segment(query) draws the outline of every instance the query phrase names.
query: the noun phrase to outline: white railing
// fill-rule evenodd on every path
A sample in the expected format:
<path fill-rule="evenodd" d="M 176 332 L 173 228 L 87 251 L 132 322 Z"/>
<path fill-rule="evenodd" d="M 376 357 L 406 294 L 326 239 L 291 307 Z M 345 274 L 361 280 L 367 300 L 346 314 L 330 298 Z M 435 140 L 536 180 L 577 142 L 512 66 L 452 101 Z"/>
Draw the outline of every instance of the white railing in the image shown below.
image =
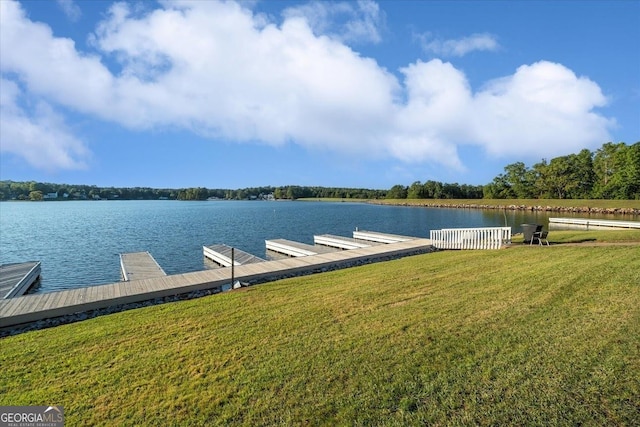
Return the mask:
<path fill-rule="evenodd" d="M 430 230 L 430 237 L 433 246 L 439 249 L 500 249 L 503 244 L 511 243 L 511 227 L 487 227 L 485 228 L 463 228 L 435 230 Z"/>

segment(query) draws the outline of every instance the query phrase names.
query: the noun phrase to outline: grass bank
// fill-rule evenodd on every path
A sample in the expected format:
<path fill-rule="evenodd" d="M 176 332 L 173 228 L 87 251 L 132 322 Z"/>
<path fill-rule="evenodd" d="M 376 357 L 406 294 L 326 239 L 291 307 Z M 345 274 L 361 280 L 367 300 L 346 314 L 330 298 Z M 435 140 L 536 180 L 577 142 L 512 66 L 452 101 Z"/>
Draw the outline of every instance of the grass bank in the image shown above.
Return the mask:
<path fill-rule="evenodd" d="M 640 200 L 613 200 L 591 199 L 390 199 L 376 200 L 371 202 L 382 204 L 414 206 L 466 206 L 489 207 L 505 207 L 516 206 L 573 209 L 583 208 L 596 209 L 640 209 Z"/>
<path fill-rule="evenodd" d="M 640 417 L 640 259 L 637 246 L 581 246 L 557 245 L 546 248 L 517 246 L 497 251 L 445 251 L 361 267 L 281 281 L 204 298 L 129 311 L 63 326 L 0 339 L 0 405 L 63 404 L 68 425 L 491 425 L 633 425 Z"/>
<path fill-rule="evenodd" d="M 538 206 L 563 208 L 584 207 L 599 209 L 640 209 L 640 200 L 634 200 L 574 199 L 374 199 L 324 198 L 304 198 L 296 200 L 308 201 L 351 202 L 366 202 L 380 204 L 411 206 L 440 206 L 444 205 L 461 206 L 466 205 L 479 207 L 484 206 L 502 207 L 505 206 Z"/>

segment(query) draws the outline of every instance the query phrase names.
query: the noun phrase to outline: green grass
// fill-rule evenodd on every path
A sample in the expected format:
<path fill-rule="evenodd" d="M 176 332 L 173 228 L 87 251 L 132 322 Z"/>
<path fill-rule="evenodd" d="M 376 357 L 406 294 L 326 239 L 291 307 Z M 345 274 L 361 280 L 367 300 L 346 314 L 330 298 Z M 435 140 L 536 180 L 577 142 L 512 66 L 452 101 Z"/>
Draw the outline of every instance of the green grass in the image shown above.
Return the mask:
<path fill-rule="evenodd" d="M 552 230 L 549 232 L 548 239 L 551 244 L 574 243 L 586 243 L 586 242 L 607 244 L 605 243 L 617 243 L 640 242 L 640 229 L 631 229 L 627 230 L 593 230 L 589 231 L 573 230 Z M 521 243 L 523 240 L 523 235 L 519 233 L 513 237 L 513 243 Z"/>
<path fill-rule="evenodd" d="M 68 425 L 346 425 L 634 425 L 640 417 L 640 259 L 638 246 L 579 246 L 557 245 L 547 248 L 518 246 L 496 251 L 445 251 L 350 269 L 279 281 L 205 298 L 133 310 L 63 326 L 0 339 L 0 405 L 63 404 Z"/>

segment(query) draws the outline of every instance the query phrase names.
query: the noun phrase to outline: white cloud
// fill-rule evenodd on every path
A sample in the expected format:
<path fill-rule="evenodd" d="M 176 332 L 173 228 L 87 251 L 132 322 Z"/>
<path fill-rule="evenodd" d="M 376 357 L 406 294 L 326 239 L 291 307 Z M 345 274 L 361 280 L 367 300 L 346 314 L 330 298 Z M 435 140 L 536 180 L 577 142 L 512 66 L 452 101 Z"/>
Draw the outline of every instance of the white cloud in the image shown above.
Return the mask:
<path fill-rule="evenodd" d="M 486 33 L 480 33 L 458 39 L 451 39 L 445 40 L 433 38 L 431 34 L 427 33 L 418 36 L 424 50 L 438 55 L 462 57 L 471 52 L 476 51 L 494 51 L 500 48 L 496 36 Z"/>
<path fill-rule="evenodd" d="M 383 12 L 381 12 L 377 3 L 371 0 L 360 0 L 356 2 L 338 2 L 316 1 L 286 9 L 282 15 L 287 19 L 303 17 L 316 35 L 329 34 L 333 37 L 344 42 L 368 42 L 379 43 L 381 39 L 381 30 L 384 26 L 385 17 Z"/>
<path fill-rule="evenodd" d="M 233 2 L 163 2 L 164 8 L 149 12 L 131 11 L 127 3 L 116 3 L 94 33 L 93 42 L 101 56 L 90 56 L 78 51 L 71 40 L 53 36 L 48 26 L 30 21 L 17 3 L 2 0 L 0 45 L 2 71 L 20 80 L 30 96 L 41 100 L 44 105 L 61 106 L 135 129 L 180 128 L 216 139 L 277 145 L 288 143 L 368 157 L 391 157 L 411 163 L 430 162 L 460 169 L 464 168 L 456 152 L 461 144 L 477 144 L 493 156 L 528 155 L 544 157 L 601 145 L 612 122 L 593 111 L 607 102 L 597 84 L 558 64 L 543 62 L 521 67 L 513 74 L 489 83 L 475 93 L 463 72 L 440 60 L 412 63 L 401 69 L 402 81 L 369 58 L 363 57 L 339 39 L 314 32 L 306 14 L 289 13 L 279 26 Z M 46 140 L 60 152 L 70 153 L 70 167 L 81 163 L 83 145 L 66 132 L 67 138 Z M 55 121 L 51 111 L 30 118 L 32 125 Z M 24 112 L 5 119 L 19 121 L 27 117 Z M 355 7 L 350 2 L 331 7 Z M 361 3 L 358 8 L 372 7 L 373 3 Z M 27 158 L 27 147 L 20 152 Z"/>
<path fill-rule="evenodd" d="M 61 116 L 55 113 L 47 103 L 39 102 L 31 115 L 17 104 L 17 100 L 21 93 L 17 83 L 0 77 L 0 142 L 0 152 L 11 153 L 23 158 L 34 167 L 45 170 L 66 169 L 84 169 L 89 156 L 89 152 L 82 142 L 76 138 L 69 131 Z"/>
<path fill-rule="evenodd" d="M 59 6 L 68 18 L 70 20 L 73 22 L 77 22 L 82 16 L 82 12 L 79 6 L 72 0 L 56 0 Z"/>
<path fill-rule="evenodd" d="M 569 69 L 559 64 L 543 61 L 535 64 L 520 66 L 514 75 L 489 82 L 483 90 L 476 95 L 473 101 L 474 125 L 471 130 L 475 140 L 489 152 L 496 155 L 523 155 L 548 157 L 573 152 L 609 140 L 608 129 L 615 126 L 615 121 L 604 117 L 594 112 L 594 108 L 606 105 L 607 100 L 596 83 L 586 78 L 577 76 Z"/>

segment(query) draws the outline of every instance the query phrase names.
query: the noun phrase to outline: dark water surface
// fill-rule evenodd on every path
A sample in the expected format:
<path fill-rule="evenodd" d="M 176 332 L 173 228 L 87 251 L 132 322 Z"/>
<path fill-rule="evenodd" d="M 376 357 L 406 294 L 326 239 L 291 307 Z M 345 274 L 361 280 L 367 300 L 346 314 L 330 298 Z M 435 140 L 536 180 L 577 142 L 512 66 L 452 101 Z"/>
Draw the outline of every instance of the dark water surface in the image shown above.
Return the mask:
<path fill-rule="evenodd" d="M 354 228 L 428 238 L 430 229 L 465 227 L 502 226 L 507 222 L 518 233 L 522 223 L 547 223 L 548 213 L 382 206 L 359 203 L 284 201 L 223 201 L 191 202 L 169 201 L 79 201 L 57 202 L 0 202 L 0 264 L 38 260 L 42 262 L 42 282 L 35 292 L 47 292 L 96 284 L 120 281 L 119 253 L 149 251 L 168 275 L 206 269 L 201 246 L 223 243 L 265 258 L 265 239 L 283 238 L 313 244 L 313 234 L 332 234 L 350 236 Z"/>

